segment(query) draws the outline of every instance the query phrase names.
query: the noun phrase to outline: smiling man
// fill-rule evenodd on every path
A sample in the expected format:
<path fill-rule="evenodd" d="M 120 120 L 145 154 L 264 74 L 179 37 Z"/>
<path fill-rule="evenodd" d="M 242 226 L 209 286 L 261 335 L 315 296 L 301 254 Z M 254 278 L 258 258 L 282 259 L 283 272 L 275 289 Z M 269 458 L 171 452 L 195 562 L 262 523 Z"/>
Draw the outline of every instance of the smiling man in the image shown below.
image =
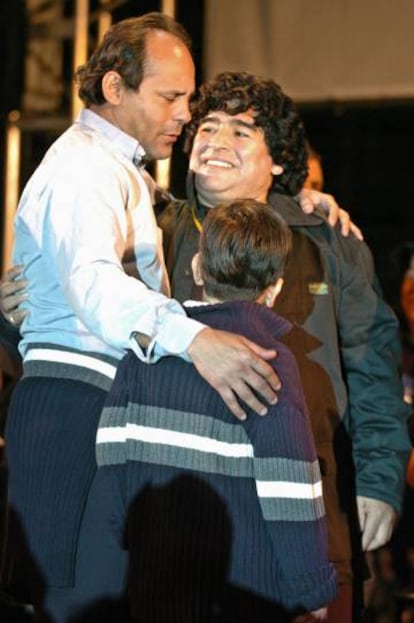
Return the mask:
<path fill-rule="evenodd" d="M 296 356 L 308 406 L 323 478 L 324 497 L 328 520 L 329 555 L 337 570 L 339 583 L 338 598 L 328 606 L 328 623 L 349 623 L 360 620 L 360 591 L 365 568 L 362 552 L 380 547 L 389 540 L 397 514 L 401 508 L 405 469 L 410 449 L 406 422 L 408 414 L 402 399 L 402 389 L 398 371 L 399 353 L 398 322 L 382 298 L 369 249 L 353 236 L 346 238 L 329 226 L 322 214 L 304 215 L 293 198 L 302 187 L 307 174 L 307 152 L 303 125 L 291 100 L 274 81 L 262 79 L 248 73 L 222 73 L 201 88 L 200 96 L 193 106 L 187 141 L 190 163 L 187 201 L 171 203 L 158 219 L 164 232 L 165 252 L 174 295 L 179 300 L 195 298 L 198 292 L 191 278 L 191 259 L 196 252 L 203 220 L 208 211 L 224 201 L 246 198 L 269 202 L 292 229 L 292 251 L 285 272 L 285 286 L 273 309 L 292 322 L 292 329 L 285 340 Z"/>
<path fill-rule="evenodd" d="M 210 206 L 216 205 L 216 194 L 219 193 L 223 201 L 229 199 L 234 193 L 234 189 L 236 185 L 241 197 L 255 197 L 258 201 L 266 202 L 269 188 L 272 182 L 273 176 L 279 176 L 283 171 L 282 166 L 273 162 L 265 141 L 262 128 L 256 125 L 254 111 L 249 110 L 232 115 L 222 111 L 216 111 L 203 119 L 194 142 L 190 163 L 190 169 L 197 172 L 197 188 L 203 194 L 204 200 Z"/>

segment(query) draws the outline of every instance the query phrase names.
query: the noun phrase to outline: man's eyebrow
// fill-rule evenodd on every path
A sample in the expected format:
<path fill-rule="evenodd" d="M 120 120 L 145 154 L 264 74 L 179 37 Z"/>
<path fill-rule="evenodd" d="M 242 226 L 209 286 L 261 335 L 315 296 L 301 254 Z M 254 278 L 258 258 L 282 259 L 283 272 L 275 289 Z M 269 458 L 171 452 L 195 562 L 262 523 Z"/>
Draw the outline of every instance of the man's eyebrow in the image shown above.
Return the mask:
<path fill-rule="evenodd" d="M 246 121 L 234 118 L 229 121 L 229 124 L 237 127 L 241 126 L 251 130 L 255 131 L 259 128 L 254 122 L 250 123 Z M 217 123 L 217 124 L 221 123 L 221 119 L 213 114 L 205 116 L 201 121 L 200 124 L 208 122 Z"/>
<path fill-rule="evenodd" d="M 207 115 L 200 120 L 200 124 L 207 122 L 219 123 L 220 121 L 221 120 L 217 117 L 213 115 Z"/>
<path fill-rule="evenodd" d="M 190 98 L 194 96 L 194 90 L 190 93 L 186 92 L 188 91 L 179 90 L 172 88 L 166 89 L 160 89 L 159 92 L 160 94 L 164 95 L 183 96 L 187 96 L 187 94 Z"/>

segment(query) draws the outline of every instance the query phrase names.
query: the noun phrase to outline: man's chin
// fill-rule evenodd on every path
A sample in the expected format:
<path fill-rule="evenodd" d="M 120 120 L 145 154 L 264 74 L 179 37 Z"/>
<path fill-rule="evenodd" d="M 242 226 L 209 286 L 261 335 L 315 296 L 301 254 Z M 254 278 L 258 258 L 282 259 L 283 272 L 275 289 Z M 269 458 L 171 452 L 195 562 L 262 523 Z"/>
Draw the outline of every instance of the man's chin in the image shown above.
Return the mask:
<path fill-rule="evenodd" d="M 171 145 L 163 145 L 159 146 L 155 146 L 151 149 L 146 149 L 146 153 L 149 160 L 154 161 L 158 161 L 158 160 L 162 161 L 167 159 L 171 157 L 173 149 Z"/>
<path fill-rule="evenodd" d="M 152 160 L 160 161 L 163 162 L 165 161 L 172 156 L 172 151 L 171 149 L 169 150 L 161 150 L 156 153 L 153 157 Z"/>
<path fill-rule="evenodd" d="M 238 197 L 238 195 L 228 190 L 221 189 L 215 188 L 197 188 L 197 192 L 199 201 L 203 204 L 210 207 L 215 206 L 219 204 L 224 202 L 233 200 Z"/>
<path fill-rule="evenodd" d="M 196 187 L 198 190 L 216 194 L 220 195 L 222 194 L 234 194 L 234 196 L 238 196 L 237 195 L 236 191 L 233 193 L 231 185 L 226 184 L 222 183 L 217 183 L 220 181 L 216 179 L 207 178 L 203 176 L 196 177 Z"/>

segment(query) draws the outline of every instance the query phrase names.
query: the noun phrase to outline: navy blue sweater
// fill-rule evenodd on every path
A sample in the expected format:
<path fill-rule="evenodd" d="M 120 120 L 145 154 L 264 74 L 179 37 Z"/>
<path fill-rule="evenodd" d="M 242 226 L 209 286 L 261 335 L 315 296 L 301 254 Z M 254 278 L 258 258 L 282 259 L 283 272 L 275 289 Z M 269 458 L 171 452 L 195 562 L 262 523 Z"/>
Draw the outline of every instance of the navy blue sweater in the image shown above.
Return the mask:
<path fill-rule="evenodd" d="M 231 594 L 231 611 L 245 601 L 239 596 L 248 594 L 254 602 L 292 611 L 313 610 L 326 604 L 336 595 L 335 573 L 327 561 L 327 534 L 319 467 L 296 364 L 291 353 L 278 339 L 291 326 L 271 311 L 254 303 L 234 302 L 215 305 L 199 305 L 186 309 L 190 316 L 210 326 L 239 333 L 268 348 L 276 348 L 278 353 L 274 363 L 282 383 L 278 402 L 264 418 L 249 412 L 246 422 L 240 422 L 231 414 L 220 397 L 199 375 L 193 365 L 177 358 L 165 358 L 153 365 L 142 364 L 131 352 L 121 363 L 101 418 L 97 440 L 97 455 L 99 466 L 115 470 L 121 480 L 129 519 L 127 531 L 128 547 L 139 553 L 132 564 L 137 581 L 134 590 L 142 620 L 203 620 L 198 610 L 207 608 L 206 603 L 222 603 Z M 182 614 L 190 608 L 195 610 L 188 619 Z M 153 618 L 154 608 L 163 611 Z M 160 585 L 170 587 L 160 594 Z"/>

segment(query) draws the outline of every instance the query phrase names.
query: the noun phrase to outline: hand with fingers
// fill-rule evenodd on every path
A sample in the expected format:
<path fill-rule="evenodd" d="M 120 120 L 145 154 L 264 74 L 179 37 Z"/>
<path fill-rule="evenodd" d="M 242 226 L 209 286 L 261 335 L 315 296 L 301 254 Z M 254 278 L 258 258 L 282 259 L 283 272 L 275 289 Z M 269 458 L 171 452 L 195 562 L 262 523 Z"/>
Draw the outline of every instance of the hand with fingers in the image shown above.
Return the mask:
<path fill-rule="evenodd" d="M 223 331 L 206 328 L 199 333 L 191 344 L 188 353 L 197 370 L 209 384 L 217 390 L 232 413 L 241 420 L 246 419 L 246 412 L 237 399 L 242 401 L 249 407 L 261 415 L 265 415 L 267 411 L 266 403 L 274 405 L 277 401 L 277 392 L 280 388 L 280 381 L 273 367 L 267 361 L 275 358 L 277 354 L 274 350 L 267 350 L 243 337 Z"/>
<path fill-rule="evenodd" d="M 28 284 L 27 280 L 21 279 L 23 266 L 14 266 L 5 272 L 0 282 L 0 311 L 6 320 L 10 323 L 18 327 L 20 326 L 23 320 L 28 314 L 27 310 L 19 309 L 19 305 L 29 297 L 25 291 Z"/>
<path fill-rule="evenodd" d="M 357 504 L 359 521 L 362 534 L 362 547 L 363 551 L 370 551 L 378 548 L 384 545 L 390 540 L 397 518 L 397 514 L 394 510 L 391 505 L 380 500 L 362 496 L 357 496 Z"/>
<path fill-rule="evenodd" d="M 359 227 L 352 222 L 349 213 L 341 208 L 337 203 L 335 199 L 332 195 L 309 189 L 302 189 L 297 198 L 304 213 L 309 214 L 313 212 L 317 206 L 321 208 L 326 215 L 329 223 L 333 228 L 339 220 L 342 235 L 347 236 L 351 233 L 355 235 L 359 240 L 363 240 L 363 235 Z"/>

